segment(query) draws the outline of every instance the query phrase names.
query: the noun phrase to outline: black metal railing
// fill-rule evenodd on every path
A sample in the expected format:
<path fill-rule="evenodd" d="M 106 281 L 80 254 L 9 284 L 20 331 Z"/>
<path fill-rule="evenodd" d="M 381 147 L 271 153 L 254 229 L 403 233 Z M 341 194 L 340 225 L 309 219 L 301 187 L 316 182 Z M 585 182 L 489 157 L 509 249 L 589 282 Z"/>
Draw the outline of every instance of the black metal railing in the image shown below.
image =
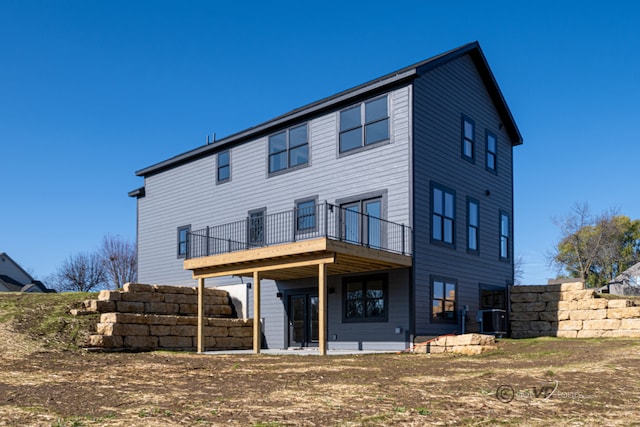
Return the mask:
<path fill-rule="evenodd" d="M 386 251 L 408 255 L 412 255 L 412 228 L 402 224 L 398 224 L 353 210 L 327 203 L 323 203 L 316 206 L 296 209 L 266 215 L 254 214 L 242 220 L 192 231 L 187 234 L 187 258 L 195 258 L 281 244 L 322 237 Z"/>

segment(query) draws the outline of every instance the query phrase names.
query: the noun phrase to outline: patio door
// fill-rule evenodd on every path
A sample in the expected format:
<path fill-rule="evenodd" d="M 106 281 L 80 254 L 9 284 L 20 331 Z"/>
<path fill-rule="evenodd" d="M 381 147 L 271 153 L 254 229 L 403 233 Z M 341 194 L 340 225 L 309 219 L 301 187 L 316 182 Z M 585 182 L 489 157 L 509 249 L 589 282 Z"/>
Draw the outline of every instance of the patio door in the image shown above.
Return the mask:
<path fill-rule="evenodd" d="M 308 292 L 289 295 L 288 318 L 289 316 L 289 347 L 302 347 L 317 346 L 319 338 L 318 319 L 318 306 L 319 302 L 317 294 Z"/>
<path fill-rule="evenodd" d="M 382 202 L 381 198 L 374 198 L 341 205 L 342 215 L 341 221 L 342 223 L 342 239 L 348 242 L 376 248 L 381 248 L 382 232 Z"/>

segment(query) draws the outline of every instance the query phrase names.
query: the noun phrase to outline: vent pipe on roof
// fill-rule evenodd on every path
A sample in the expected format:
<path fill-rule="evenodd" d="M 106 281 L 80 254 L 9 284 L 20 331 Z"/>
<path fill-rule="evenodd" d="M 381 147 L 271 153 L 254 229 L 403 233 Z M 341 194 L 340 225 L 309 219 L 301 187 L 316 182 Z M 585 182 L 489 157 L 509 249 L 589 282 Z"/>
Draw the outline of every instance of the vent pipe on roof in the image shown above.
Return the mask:
<path fill-rule="evenodd" d="M 209 145 L 216 142 L 216 134 L 214 133 L 213 132 L 212 139 L 211 141 L 209 135 L 207 135 L 206 141 L 206 145 Z"/>

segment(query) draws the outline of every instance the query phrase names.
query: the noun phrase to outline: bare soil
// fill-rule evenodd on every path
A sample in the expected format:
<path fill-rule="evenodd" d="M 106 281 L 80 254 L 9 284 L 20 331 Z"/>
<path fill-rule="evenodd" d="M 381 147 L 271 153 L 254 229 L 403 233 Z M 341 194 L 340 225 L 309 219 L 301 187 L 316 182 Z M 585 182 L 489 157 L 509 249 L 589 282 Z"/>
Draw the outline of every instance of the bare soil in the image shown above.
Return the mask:
<path fill-rule="evenodd" d="M 42 338 L 22 332 L 11 322 L 0 323 L 0 425 L 67 426 L 106 426 L 229 425 L 252 426 L 523 425 L 529 426 L 564 425 L 586 426 L 599 425 L 640 425 L 640 339 L 602 339 L 574 340 L 550 338 L 500 341 L 498 350 L 477 356 L 397 354 L 342 356 L 203 355 L 167 352 L 133 353 L 93 353 L 43 344 Z"/>

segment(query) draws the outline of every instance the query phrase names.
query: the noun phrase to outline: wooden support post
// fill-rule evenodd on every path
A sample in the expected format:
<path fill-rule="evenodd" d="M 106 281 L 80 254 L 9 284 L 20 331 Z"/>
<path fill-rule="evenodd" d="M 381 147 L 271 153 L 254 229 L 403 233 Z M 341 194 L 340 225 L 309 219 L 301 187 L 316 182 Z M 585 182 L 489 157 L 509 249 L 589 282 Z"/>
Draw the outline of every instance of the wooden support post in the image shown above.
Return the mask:
<path fill-rule="evenodd" d="M 256 355 L 260 353 L 261 343 L 261 324 L 260 301 L 260 276 L 258 271 L 254 271 L 253 276 L 253 296 L 254 300 L 253 321 L 253 351 Z"/>
<path fill-rule="evenodd" d="M 204 353 L 204 292 L 205 278 L 198 278 L 198 306 L 197 341 L 197 353 Z"/>
<path fill-rule="evenodd" d="M 327 271 L 327 266 L 324 262 L 319 265 L 318 283 L 319 309 L 318 315 L 319 325 L 319 349 L 320 355 L 326 355 L 327 349 L 327 285 L 326 281 Z"/>

